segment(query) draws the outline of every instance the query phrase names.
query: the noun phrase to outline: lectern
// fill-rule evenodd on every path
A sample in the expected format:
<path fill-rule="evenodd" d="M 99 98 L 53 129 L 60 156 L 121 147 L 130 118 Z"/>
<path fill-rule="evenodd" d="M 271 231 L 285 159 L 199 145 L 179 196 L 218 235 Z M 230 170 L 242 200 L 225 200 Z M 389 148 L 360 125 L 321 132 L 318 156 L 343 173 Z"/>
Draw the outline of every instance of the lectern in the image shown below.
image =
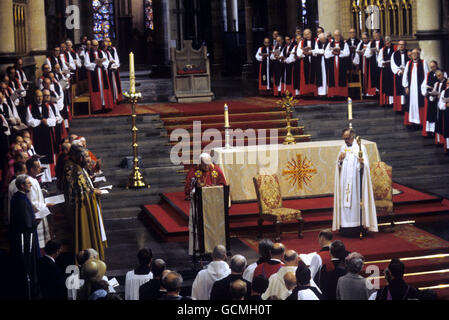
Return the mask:
<path fill-rule="evenodd" d="M 190 209 L 191 218 L 189 238 L 189 245 L 192 246 L 192 258 L 195 264 L 198 258 L 213 252 L 214 247 L 218 245 L 224 245 L 229 253 L 230 251 L 229 211 L 229 186 L 213 186 L 209 187 L 196 187 Z"/>

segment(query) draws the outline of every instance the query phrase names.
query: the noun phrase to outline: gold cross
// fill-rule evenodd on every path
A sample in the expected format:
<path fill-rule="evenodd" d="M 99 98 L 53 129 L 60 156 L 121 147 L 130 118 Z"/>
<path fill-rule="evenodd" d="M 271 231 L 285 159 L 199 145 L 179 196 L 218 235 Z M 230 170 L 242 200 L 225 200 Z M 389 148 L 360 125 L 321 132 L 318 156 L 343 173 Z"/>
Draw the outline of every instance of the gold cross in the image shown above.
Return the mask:
<path fill-rule="evenodd" d="M 349 184 L 348 183 L 346 190 L 346 198 L 347 196 L 346 201 L 349 202 L 349 196 L 350 192 L 349 188 Z"/>

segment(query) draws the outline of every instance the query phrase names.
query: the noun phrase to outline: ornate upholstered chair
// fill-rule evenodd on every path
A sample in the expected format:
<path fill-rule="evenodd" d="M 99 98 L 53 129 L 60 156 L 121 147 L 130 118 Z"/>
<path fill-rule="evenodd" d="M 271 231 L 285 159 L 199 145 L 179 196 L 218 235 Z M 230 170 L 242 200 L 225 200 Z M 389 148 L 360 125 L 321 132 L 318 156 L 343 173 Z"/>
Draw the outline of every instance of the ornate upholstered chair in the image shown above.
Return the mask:
<path fill-rule="evenodd" d="M 393 195 L 392 174 L 392 167 L 383 162 L 376 162 L 371 164 L 370 171 L 372 182 L 373 187 L 373 191 L 375 202 L 377 214 L 385 215 L 386 214 L 390 217 L 392 228 L 394 225 Z"/>
<path fill-rule="evenodd" d="M 302 239 L 303 219 L 300 210 L 288 208 L 284 208 L 282 205 L 282 198 L 280 185 L 278 175 L 257 175 L 253 180 L 258 200 L 260 216 L 258 220 L 259 232 L 259 237 L 262 238 L 262 225 L 264 220 L 272 221 L 275 227 L 276 233 L 276 241 L 280 241 L 281 229 L 281 224 L 289 221 L 296 220 L 299 222 L 298 237 Z"/>

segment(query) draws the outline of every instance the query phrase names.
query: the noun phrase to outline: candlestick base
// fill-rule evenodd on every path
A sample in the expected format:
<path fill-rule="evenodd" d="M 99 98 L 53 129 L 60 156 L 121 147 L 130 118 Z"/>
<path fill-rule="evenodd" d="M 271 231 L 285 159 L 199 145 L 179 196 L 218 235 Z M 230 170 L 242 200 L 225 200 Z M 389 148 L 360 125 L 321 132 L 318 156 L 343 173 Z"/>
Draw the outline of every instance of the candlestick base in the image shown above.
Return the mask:
<path fill-rule="evenodd" d="M 132 106 L 132 137 L 133 159 L 133 171 L 129 178 L 129 180 L 125 188 L 127 189 L 131 188 L 135 189 L 142 188 L 150 188 L 151 186 L 145 183 L 143 177 L 142 173 L 140 172 L 139 163 L 138 151 L 137 134 L 138 129 L 136 123 L 136 119 L 137 117 L 135 107 L 141 97 L 141 93 L 135 92 L 128 93 L 127 92 L 123 95 L 128 99 Z"/>

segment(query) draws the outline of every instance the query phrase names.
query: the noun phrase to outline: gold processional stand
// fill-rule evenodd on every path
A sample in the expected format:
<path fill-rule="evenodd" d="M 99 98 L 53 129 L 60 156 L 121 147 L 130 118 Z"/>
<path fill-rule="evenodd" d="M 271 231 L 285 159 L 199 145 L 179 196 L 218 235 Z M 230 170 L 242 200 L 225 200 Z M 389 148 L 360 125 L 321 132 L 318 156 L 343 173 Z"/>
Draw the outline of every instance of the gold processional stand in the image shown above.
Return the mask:
<path fill-rule="evenodd" d="M 150 188 L 151 186 L 145 183 L 139 167 L 138 145 L 137 140 L 137 135 L 138 129 L 136 123 L 136 105 L 142 96 L 141 92 L 136 92 L 135 85 L 136 82 L 134 64 L 134 55 L 131 51 L 130 56 L 130 92 L 125 92 L 124 95 L 128 100 L 131 104 L 132 108 L 132 137 L 133 159 L 133 171 L 126 186 L 126 189 L 132 188 L 133 189 L 146 188 Z"/>

